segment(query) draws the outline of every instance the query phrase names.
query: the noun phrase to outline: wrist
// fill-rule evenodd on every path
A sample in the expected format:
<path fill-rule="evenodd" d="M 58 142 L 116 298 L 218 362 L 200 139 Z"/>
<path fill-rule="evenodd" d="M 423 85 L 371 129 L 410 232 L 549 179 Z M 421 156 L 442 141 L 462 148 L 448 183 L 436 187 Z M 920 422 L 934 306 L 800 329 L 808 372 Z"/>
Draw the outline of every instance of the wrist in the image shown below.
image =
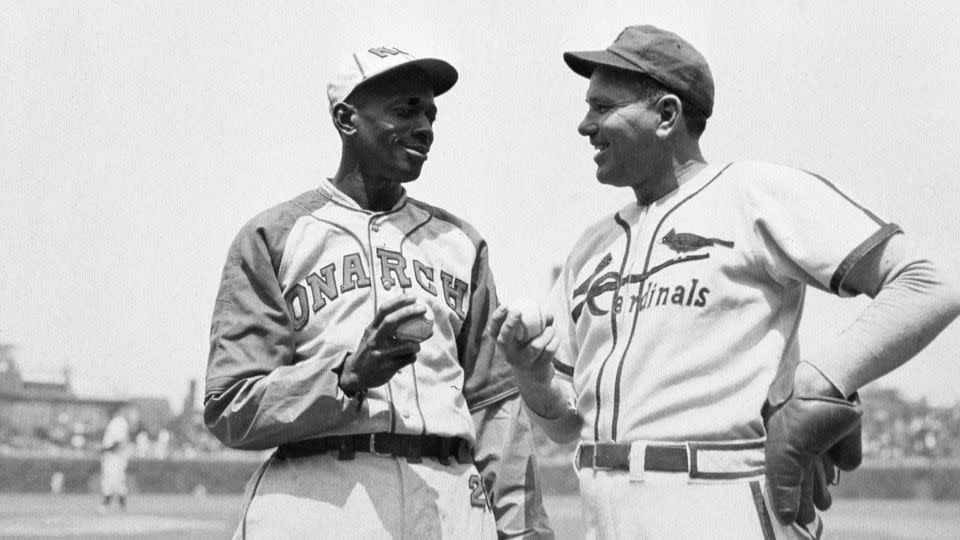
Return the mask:
<path fill-rule="evenodd" d="M 537 394 L 545 390 L 551 386 L 553 377 L 553 367 L 548 364 L 544 367 L 538 366 L 534 368 L 529 367 L 522 369 L 514 369 L 514 379 L 516 386 L 527 393 Z"/>
<path fill-rule="evenodd" d="M 338 382 L 338 386 L 343 393 L 350 397 L 354 397 L 358 394 L 367 391 L 360 382 L 359 379 L 351 374 L 347 374 L 342 376 L 341 376 Z"/>
<path fill-rule="evenodd" d="M 826 397 L 845 398 L 844 393 L 835 385 L 817 368 L 813 365 L 807 362 L 800 362 L 797 367 L 794 376 L 794 394 L 799 395 L 826 396 Z"/>
<path fill-rule="evenodd" d="M 348 363 L 353 355 L 347 354 L 344 359 L 333 371 L 337 375 L 338 379 L 337 387 L 348 397 L 357 397 L 366 392 L 366 388 L 361 383 L 358 376 L 351 370 L 346 369 Z"/>

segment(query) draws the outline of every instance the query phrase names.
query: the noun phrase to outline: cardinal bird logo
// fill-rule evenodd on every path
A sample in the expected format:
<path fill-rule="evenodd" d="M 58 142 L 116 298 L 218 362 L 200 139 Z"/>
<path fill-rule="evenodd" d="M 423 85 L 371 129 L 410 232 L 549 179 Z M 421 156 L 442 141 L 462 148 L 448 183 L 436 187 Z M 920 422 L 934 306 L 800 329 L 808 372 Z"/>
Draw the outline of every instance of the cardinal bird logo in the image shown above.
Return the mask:
<path fill-rule="evenodd" d="M 673 228 L 662 238 L 661 243 L 667 246 L 674 251 L 681 253 L 693 251 L 706 247 L 713 246 L 720 246 L 730 248 L 734 248 L 734 242 L 720 239 L 703 237 L 692 233 L 678 233 Z"/>

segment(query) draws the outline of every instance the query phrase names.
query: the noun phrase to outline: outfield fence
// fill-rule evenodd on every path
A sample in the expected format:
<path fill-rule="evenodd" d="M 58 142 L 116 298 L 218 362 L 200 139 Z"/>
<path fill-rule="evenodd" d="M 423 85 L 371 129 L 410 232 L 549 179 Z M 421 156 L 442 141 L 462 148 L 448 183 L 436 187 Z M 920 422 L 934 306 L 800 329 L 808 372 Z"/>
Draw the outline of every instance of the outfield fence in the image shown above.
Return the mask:
<path fill-rule="evenodd" d="M 840 484 L 831 489 L 840 498 L 960 500 L 960 462 L 912 460 L 899 462 L 866 462 L 856 471 L 842 475 Z M 260 459 L 225 459 L 217 457 L 194 457 L 196 458 L 132 459 L 128 469 L 131 491 L 143 493 L 192 493 L 198 490 L 212 494 L 241 493 L 248 479 L 259 464 Z M 0 455 L 0 492 L 37 493 L 60 491 L 67 493 L 88 493 L 98 491 L 100 466 L 97 456 L 52 456 Z M 544 492 L 554 494 L 573 494 L 577 492 L 577 481 L 571 463 L 542 463 L 542 479 Z"/>

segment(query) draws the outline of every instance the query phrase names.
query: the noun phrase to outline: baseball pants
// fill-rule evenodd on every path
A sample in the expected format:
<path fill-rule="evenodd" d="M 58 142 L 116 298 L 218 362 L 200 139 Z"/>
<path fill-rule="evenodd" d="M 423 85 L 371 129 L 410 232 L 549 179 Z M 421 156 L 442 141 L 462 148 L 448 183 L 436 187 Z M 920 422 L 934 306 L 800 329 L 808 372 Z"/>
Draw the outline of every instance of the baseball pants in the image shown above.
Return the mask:
<path fill-rule="evenodd" d="M 357 453 L 353 460 L 338 460 L 335 451 L 322 454 L 282 459 L 274 455 L 257 472 L 249 482 L 242 518 L 233 538 L 258 539 L 293 539 L 316 538 L 351 539 L 436 539 L 493 540 L 497 538 L 495 521 L 482 490 L 479 474 L 473 464 L 441 465 L 433 458 L 424 458 L 421 463 L 408 463 L 405 458 Z"/>
<path fill-rule="evenodd" d="M 102 495 L 113 495 L 126 496 L 128 492 L 126 477 L 126 471 L 129 459 L 126 455 L 118 452 L 107 452 L 101 458 L 101 475 L 100 482 Z"/>
<path fill-rule="evenodd" d="M 763 472 L 763 447 L 746 450 L 723 450 L 723 443 L 712 443 L 710 451 L 685 445 L 689 463 L 693 464 L 694 471 L 668 472 L 646 469 L 643 457 L 647 446 L 678 443 L 653 443 L 643 441 L 630 444 L 630 470 L 593 468 L 580 459 L 583 447 L 579 448 L 577 464 L 586 539 L 652 539 L 813 540 L 818 538 L 822 528 L 819 517 L 806 528 L 793 524 L 788 526 L 780 523 L 771 509 Z"/>

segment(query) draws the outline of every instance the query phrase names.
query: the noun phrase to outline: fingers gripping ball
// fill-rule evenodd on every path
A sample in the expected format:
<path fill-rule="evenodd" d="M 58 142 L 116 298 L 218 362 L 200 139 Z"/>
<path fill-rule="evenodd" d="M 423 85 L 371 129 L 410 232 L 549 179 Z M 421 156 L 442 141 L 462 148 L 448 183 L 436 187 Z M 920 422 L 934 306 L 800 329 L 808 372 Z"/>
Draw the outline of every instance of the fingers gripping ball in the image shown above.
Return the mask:
<path fill-rule="evenodd" d="M 805 476 L 824 455 L 849 445 L 853 441 L 859 441 L 862 408 L 858 398 L 853 401 L 815 396 L 792 396 L 771 414 L 767 423 L 766 460 L 766 475 L 774 510 L 782 522 L 788 524 L 798 520 L 801 510 L 811 510 L 803 507 L 805 502 L 802 492 Z M 859 454 L 846 449 L 848 455 L 838 456 L 842 468 L 853 468 L 859 464 Z"/>
<path fill-rule="evenodd" d="M 519 299 L 509 305 L 511 312 L 519 312 L 522 325 L 516 330 L 515 339 L 521 343 L 527 343 L 542 334 L 546 327 L 546 318 L 539 306 L 534 301 L 527 299 Z"/>
<path fill-rule="evenodd" d="M 425 306 L 426 310 L 423 314 L 405 320 L 398 325 L 394 333 L 395 338 L 402 341 L 406 341 L 423 342 L 432 336 L 435 321 L 435 317 L 432 309 L 418 298 L 417 303 Z"/>

